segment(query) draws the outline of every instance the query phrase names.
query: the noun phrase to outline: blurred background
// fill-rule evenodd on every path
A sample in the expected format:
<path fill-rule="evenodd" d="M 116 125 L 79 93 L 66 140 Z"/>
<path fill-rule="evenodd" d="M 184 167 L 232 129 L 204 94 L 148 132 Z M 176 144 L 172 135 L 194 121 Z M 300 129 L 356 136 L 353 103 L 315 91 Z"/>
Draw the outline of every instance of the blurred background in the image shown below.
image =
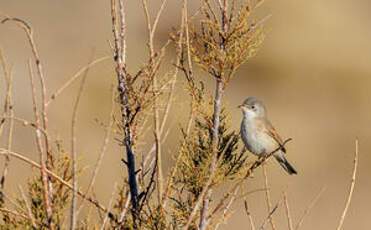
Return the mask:
<path fill-rule="evenodd" d="M 345 0 L 279 1 L 265 1 L 256 14 L 258 18 L 271 14 L 270 20 L 266 21 L 267 36 L 257 56 L 241 67 L 227 89 L 224 101 L 229 109 L 233 128 L 239 130 L 241 112 L 235 107 L 250 95 L 260 98 L 267 104 L 270 119 L 283 138 L 293 137 L 293 141 L 288 144 L 288 158 L 300 173 L 296 176 L 289 176 L 274 162 L 270 160 L 268 171 L 273 205 L 281 199 L 283 191 L 287 191 L 293 220 L 295 225 L 308 205 L 321 189 L 325 191 L 306 218 L 301 229 L 334 229 L 337 225 L 347 197 L 352 173 L 356 138 L 360 139 L 360 153 L 358 175 L 352 201 L 344 225 L 344 229 L 370 229 L 371 176 L 371 134 L 369 130 L 371 122 L 371 44 L 371 2 L 365 0 L 349 1 Z M 49 96 L 91 59 L 111 55 L 109 41 L 112 37 L 109 1 L 89 0 L 74 1 L 70 0 L 60 1 L 35 0 L 31 1 L 12 1 L 0 0 L 0 13 L 24 19 L 32 25 L 45 73 Z M 111 85 L 116 83 L 112 60 L 108 59 L 90 69 L 78 116 L 78 149 L 82 166 L 88 166 L 81 178 L 81 186 L 86 185 L 103 140 L 104 129 L 94 120 L 107 123 L 109 118 Z M 33 120 L 27 65 L 27 60 L 31 57 L 30 48 L 22 30 L 10 23 L 0 25 L 0 43 L 9 64 L 13 66 L 14 80 L 14 100 L 16 116 Z M 142 9 L 139 1 L 127 1 L 127 57 L 129 70 L 134 71 L 146 61 L 146 28 Z M 52 103 L 50 110 L 50 131 L 53 136 L 61 139 L 66 149 L 70 150 L 72 108 L 77 92 L 78 82 L 76 82 Z M 113 141 L 104 159 L 95 190 L 97 198 L 107 205 L 115 182 L 120 182 L 122 173 L 126 171 L 120 160 L 121 152 L 117 142 Z M 172 134 L 165 144 L 164 151 L 170 153 L 176 149 L 179 127 L 184 125 L 188 110 L 182 83 L 183 76 L 179 74 L 178 88 L 168 127 Z M 165 42 L 173 27 L 179 27 L 181 1 L 169 1 L 160 22 L 155 44 L 159 46 Z M 16 124 L 13 150 L 37 160 L 32 130 Z M 12 158 L 6 187 L 10 193 L 16 193 L 17 185 L 25 183 L 25 174 L 29 175 L 30 166 Z M 251 213 L 258 227 L 267 216 L 264 192 L 256 192 L 247 197 Z M 239 200 L 233 206 L 234 212 L 222 229 L 246 229 L 249 221 L 243 210 L 243 202 Z M 245 186 L 246 191 L 264 187 L 261 170 L 257 170 L 254 179 Z M 277 229 L 287 229 L 284 209 L 281 205 L 274 215 Z M 5 95 L 4 81 L 1 76 L 0 89 L 2 103 Z M 150 1 L 154 13 L 158 8 L 160 1 Z M 213 92 L 214 84 L 209 83 L 209 91 Z M 193 1 L 192 10 L 197 9 L 197 3 Z M 172 46 L 168 52 L 173 56 L 174 50 Z M 149 150 L 150 143 L 142 149 Z M 172 57 L 167 66 L 171 68 Z"/>

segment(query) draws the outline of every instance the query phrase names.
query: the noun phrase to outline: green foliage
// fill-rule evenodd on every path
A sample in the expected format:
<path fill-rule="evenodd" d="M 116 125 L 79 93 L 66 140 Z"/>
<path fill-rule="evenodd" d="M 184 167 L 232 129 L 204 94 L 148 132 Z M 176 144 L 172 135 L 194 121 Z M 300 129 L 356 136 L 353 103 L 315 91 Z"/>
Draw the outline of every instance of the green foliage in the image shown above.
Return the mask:
<path fill-rule="evenodd" d="M 0 229 L 33 229 L 32 224 L 27 211 L 29 205 L 31 217 L 37 225 L 37 229 L 49 229 L 46 225 L 47 221 L 44 208 L 45 208 L 45 203 L 43 197 L 43 189 L 41 179 L 40 179 L 39 170 L 38 173 L 30 178 L 27 184 L 26 191 L 27 189 L 27 201 L 24 200 L 22 196 L 16 198 L 17 207 L 16 210 L 19 214 L 29 218 L 22 218 L 2 211 L 2 222 L 0 222 Z M 53 222 L 55 225 L 55 229 L 61 229 L 68 216 L 65 211 L 67 210 L 72 194 L 70 190 L 60 182 L 51 177 L 49 177 L 52 187 L 52 196 Z M 71 169 L 71 162 L 69 154 L 63 148 L 60 142 L 57 142 L 56 154 L 52 162 L 50 170 L 61 177 L 65 182 L 71 182 L 72 178 Z"/>
<path fill-rule="evenodd" d="M 193 29 L 192 31 L 191 49 L 194 62 L 198 64 L 203 70 L 215 77 L 220 78 L 226 83 L 231 79 L 239 66 L 247 61 L 251 57 L 255 55 L 262 42 L 264 39 L 264 29 L 255 21 L 250 19 L 251 9 L 245 5 L 241 5 L 238 10 L 232 9 L 230 13 L 227 21 L 220 22 L 216 17 L 213 8 L 208 4 L 203 7 L 202 13 L 205 18 L 200 22 L 201 26 L 200 30 Z"/>
<path fill-rule="evenodd" d="M 212 148 L 211 129 L 204 119 L 196 119 L 195 123 L 189 136 L 183 132 L 183 143 L 178 154 L 181 154 L 181 162 L 178 167 L 178 172 L 174 181 L 174 187 L 176 191 L 177 197 L 172 197 L 174 212 L 173 216 L 177 224 L 187 221 L 189 213 L 191 212 L 195 202 L 199 196 L 206 183 L 209 178 L 213 154 Z M 232 180 L 239 177 L 245 169 L 246 156 L 242 151 L 237 151 L 239 147 L 239 138 L 235 131 L 231 131 L 227 113 L 224 108 L 221 113 L 219 132 L 220 139 L 218 147 L 218 162 L 215 177 L 210 187 L 216 187 L 226 180 Z"/>

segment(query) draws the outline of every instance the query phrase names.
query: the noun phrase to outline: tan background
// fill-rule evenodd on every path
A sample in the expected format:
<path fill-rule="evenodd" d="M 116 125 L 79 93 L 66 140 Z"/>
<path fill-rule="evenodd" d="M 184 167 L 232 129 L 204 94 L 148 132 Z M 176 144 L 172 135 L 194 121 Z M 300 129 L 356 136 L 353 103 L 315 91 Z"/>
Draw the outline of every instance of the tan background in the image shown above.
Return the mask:
<path fill-rule="evenodd" d="M 259 15 L 273 14 L 267 24 L 269 33 L 258 55 L 241 68 L 227 90 L 225 100 L 230 110 L 234 129 L 238 129 L 241 115 L 235 106 L 248 96 L 256 96 L 264 100 L 269 110 L 270 119 L 283 137 L 293 137 L 294 141 L 288 145 L 288 157 L 300 174 L 289 178 L 274 162 L 268 165 L 274 204 L 280 199 L 283 190 L 287 190 L 295 224 L 308 205 L 323 186 L 327 189 L 304 222 L 302 229 L 332 229 L 336 227 L 344 205 L 350 182 L 354 149 L 354 141 L 357 136 L 360 141 L 360 154 L 359 173 L 353 199 L 343 229 L 369 229 L 371 225 L 370 215 L 371 193 L 370 167 L 371 161 L 370 153 L 371 94 L 370 90 L 371 30 L 371 2 L 364 0 L 353 1 L 339 0 L 329 0 L 291 1 L 267 1 L 259 11 Z M 109 1 L 10 1 L 0 0 L 0 13 L 23 18 L 32 24 L 47 78 L 50 93 L 54 91 L 79 69 L 89 61 L 93 52 L 96 58 L 111 54 L 108 42 L 111 37 Z M 103 135 L 103 129 L 94 122 L 95 118 L 107 123 L 110 105 L 110 85 L 116 81 L 111 61 L 106 61 L 91 69 L 79 116 L 78 150 L 83 156 L 82 165 L 92 165 L 95 161 Z M 0 44 L 14 68 L 16 116 L 32 119 L 30 93 L 26 63 L 31 54 L 23 32 L 13 25 L 0 25 Z M 133 71 L 144 62 L 146 56 L 144 43 L 146 34 L 142 11 L 137 1 L 127 1 L 128 43 L 128 67 Z M 64 142 L 66 149 L 70 149 L 70 125 L 72 104 L 76 94 L 76 83 L 51 105 L 50 130 L 54 136 L 59 136 Z M 118 144 L 112 144 L 106 156 L 98 179 L 96 195 L 107 205 L 114 181 L 119 181 L 124 169 L 120 162 L 120 154 Z M 160 22 L 157 45 L 164 41 L 173 26 L 178 26 L 180 11 L 177 7 L 181 1 L 171 1 Z M 36 160 L 33 133 L 28 129 L 17 125 L 13 149 Z M 255 193 L 247 197 L 255 223 L 259 226 L 267 214 L 263 193 Z M 25 174 L 30 172 L 28 166 L 13 159 L 7 184 L 9 191 L 15 191 L 17 184 L 24 182 Z M 242 202 L 238 201 L 233 208 L 235 212 L 222 229 L 247 229 L 248 221 L 242 207 Z M 278 229 L 287 229 L 284 210 L 281 206 L 275 215 Z M 246 186 L 246 191 L 263 187 L 260 169 L 253 181 Z M 183 117 L 174 116 L 168 124 L 175 136 Z M 172 114 L 186 114 L 185 106 L 176 106 Z M 174 150 L 175 139 L 169 139 L 164 151 Z M 175 105 L 184 105 L 183 93 L 179 92 Z M 84 185 L 90 174 L 89 168 L 82 177 Z M 1 79 L 1 102 L 4 95 L 3 79 Z M 215 85 L 210 85 L 211 91 Z"/>

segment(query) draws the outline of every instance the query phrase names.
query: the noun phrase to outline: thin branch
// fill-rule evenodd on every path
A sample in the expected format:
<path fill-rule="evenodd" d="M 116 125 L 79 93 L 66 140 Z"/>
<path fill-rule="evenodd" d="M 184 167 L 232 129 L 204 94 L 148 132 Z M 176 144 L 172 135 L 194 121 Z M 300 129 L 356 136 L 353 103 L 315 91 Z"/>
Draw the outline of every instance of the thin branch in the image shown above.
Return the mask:
<path fill-rule="evenodd" d="M 21 193 L 23 201 L 24 201 L 27 211 L 27 213 L 32 225 L 36 230 L 37 228 L 37 227 L 35 223 L 35 221 L 32 214 L 30 206 L 27 199 L 21 186 L 19 184 L 19 189 Z"/>
<path fill-rule="evenodd" d="M 286 216 L 287 216 L 288 226 L 289 230 L 293 230 L 294 228 L 293 229 L 292 219 L 290 213 L 289 205 L 287 197 L 287 195 L 286 190 L 283 195 L 284 200 L 285 204 Z"/>
<path fill-rule="evenodd" d="M 150 17 L 147 5 L 147 0 L 142 0 L 143 9 L 146 17 L 146 21 L 149 38 L 148 44 L 149 46 L 149 52 L 150 60 L 149 58 L 150 66 L 150 75 L 153 75 L 152 85 L 153 89 L 153 101 L 154 135 L 156 147 L 156 165 L 157 173 L 158 203 L 161 209 L 162 209 L 163 180 L 162 170 L 161 147 L 161 131 L 159 116 L 159 110 L 157 102 L 158 90 L 157 75 L 154 68 L 152 66 L 154 54 L 154 41 L 153 41 L 158 22 L 161 15 L 166 4 L 167 0 L 163 0 L 159 10 L 156 16 L 152 27 L 151 24 Z"/>
<path fill-rule="evenodd" d="M 267 217 L 260 228 L 258 229 L 260 230 L 264 230 L 267 224 L 270 220 L 271 219 L 273 214 L 274 214 L 277 209 L 280 202 L 278 202 L 273 209 L 272 209 Z"/>
<path fill-rule="evenodd" d="M 310 211 L 317 202 L 325 190 L 325 188 L 322 188 L 321 190 L 312 201 L 308 206 L 303 213 L 303 214 L 297 224 L 295 228 L 295 230 L 298 230 L 301 226 L 303 222 L 305 217 L 309 214 Z"/>
<path fill-rule="evenodd" d="M 122 41 L 125 37 L 125 34 L 121 33 L 121 37 L 119 38 L 118 31 L 117 27 L 118 24 L 116 19 L 117 15 L 116 2 L 115 0 L 111 0 L 112 31 L 114 36 L 114 60 L 116 63 L 116 71 L 118 83 L 119 101 L 121 105 L 121 120 L 122 126 L 124 130 L 125 136 L 122 144 L 126 147 L 127 163 L 127 167 L 129 179 L 129 186 L 131 195 L 131 199 L 133 210 L 133 218 L 134 226 L 136 225 L 135 214 L 135 210 L 137 209 L 138 199 L 138 188 L 136 178 L 135 162 L 135 158 L 133 148 L 133 138 L 129 123 L 131 119 L 131 111 L 128 106 L 129 97 L 126 88 L 126 81 L 125 64 L 123 61 L 124 58 L 122 54 L 126 52 L 122 49 L 126 47 L 120 47 L 119 39 L 121 38 L 121 44 L 125 44 L 125 41 Z M 125 10 L 122 2 L 121 5 L 120 12 Z M 121 28 L 126 28 L 126 25 L 121 25 Z M 125 21 L 121 21 L 120 24 L 125 24 Z M 119 14 L 124 16 L 124 13 Z"/>
<path fill-rule="evenodd" d="M 215 164 L 210 167 L 215 167 L 210 169 L 211 174 L 210 175 L 208 180 L 204 186 L 201 193 L 200 194 L 190 215 L 184 228 L 185 229 L 187 230 L 189 227 L 193 219 L 199 208 L 199 207 L 204 200 L 204 198 L 207 192 L 210 191 L 209 188 L 209 187 L 215 176 L 215 172 L 216 172 L 215 168 L 216 168 L 218 163 L 222 161 L 221 160 L 232 141 L 232 137 L 228 142 L 225 149 L 223 151 L 221 155 L 217 159 Z M 207 217 L 205 212 L 205 216 L 204 218 L 205 222 L 204 222 L 206 225 L 206 221 Z M 215 154 L 216 156 L 218 155 L 216 154 Z"/>
<path fill-rule="evenodd" d="M 268 212 L 270 212 L 272 206 L 271 201 L 269 185 L 268 180 L 267 174 L 267 170 L 265 166 L 266 166 L 265 163 L 262 165 L 263 171 L 264 180 L 266 200 L 267 208 Z M 269 220 L 272 228 L 272 230 L 275 230 L 275 227 L 272 215 Z"/>
<path fill-rule="evenodd" d="M 110 200 L 107 208 L 107 213 L 106 211 L 105 217 L 103 221 L 102 225 L 100 229 L 103 230 L 105 229 L 105 226 L 109 218 L 110 211 L 114 197 L 116 188 L 117 186 L 117 182 L 115 182 L 113 188 Z"/>
<path fill-rule="evenodd" d="M 214 98 L 213 124 L 212 129 L 211 137 L 212 145 L 213 156 L 211 166 L 211 173 L 216 170 L 215 163 L 216 165 L 218 147 L 219 143 L 219 136 L 220 116 L 222 103 L 222 99 L 224 92 L 224 87 L 225 89 L 224 83 L 222 77 L 224 73 L 222 69 L 218 74 L 218 78 L 216 78 L 216 84 Z M 202 230 L 206 229 L 207 225 L 206 220 L 210 199 L 211 194 L 212 192 L 211 187 L 203 199 L 203 204 L 200 215 L 200 219 L 199 228 Z M 224 3 L 222 11 L 222 30 L 224 34 L 227 30 L 227 26 L 226 21 L 228 5 L 228 0 L 224 0 L 223 3 Z M 224 40 L 221 36 L 220 50 L 224 51 Z"/>
<path fill-rule="evenodd" d="M 115 94 L 113 89 L 112 88 L 111 97 L 111 111 L 109 116 L 110 118 L 108 127 L 106 127 L 104 139 L 99 156 L 96 162 L 93 173 L 85 193 L 87 195 L 89 194 L 90 190 L 94 185 L 100 168 L 102 163 L 103 158 L 106 152 L 110 139 L 112 129 L 114 122 L 114 106 Z M 83 206 L 83 201 L 82 201 L 79 208 L 77 212 L 77 216 L 81 210 Z"/>
<path fill-rule="evenodd" d="M 8 16 L 1 22 L 4 23 L 8 21 L 13 22 L 24 30 L 27 36 L 32 52 L 34 58 L 39 80 L 41 87 L 41 113 L 44 131 L 45 129 L 47 132 L 48 122 L 46 104 L 46 88 L 45 79 L 43 71 L 43 66 L 42 66 L 40 57 L 35 43 L 33 37 L 32 29 L 30 25 L 22 19 L 9 17 Z M 44 135 L 45 146 L 46 150 L 47 160 L 46 164 L 51 163 L 50 142 L 48 135 Z M 48 218 L 50 218 L 52 213 L 51 207 L 46 207 L 49 213 Z M 46 206 L 50 206 L 49 201 L 46 202 Z M 53 226 L 50 228 L 54 228 Z"/>
<path fill-rule="evenodd" d="M 237 197 L 238 189 L 234 191 L 234 193 L 229 201 L 225 206 L 223 209 L 222 217 L 219 219 L 224 220 L 227 216 L 228 210 L 229 210 L 234 201 Z M 222 222 L 218 222 L 215 227 L 214 229 L 217 230 L 221 223 Z M 212 218 L 213 217 L 208 217 L 207 222 L 209 222 Z"/>
<path fill-rule="evenodd" d="M 41 127 L 36 124 L 25 119 L 13 116 L 14 117 L 10 116 L 0 116 L 0 119 L 4 119 L 5 121 L 5 119 L 12 120 L 21 124 L 24 126 L 29 126 L 40 131 L 40 132 L 44 134 L 45 132 L 45 130 Z"/>
<path fill-rule="evenodd" d="M 251 230 L 255 230 L 255 226 L 250 212 L 248 208 L 248 204 L 246 200 L 245 199 L 244 204 L 245 210 L 247 215 L 249 219 L 250 227 Z"/>
<path fill-rule="evenodd" d="M 239 189 L 239 188 L 247 178 L 249 178 L 255 170 L 257 168 L 261 165 L 265 163 L 271 156 L 285 146 L 288 142 L 292 140 L 291 137 L 283 142 L 281 146 L 276 149 L 269 154 L 268 154 L 263 157 L 262 157 L 254 162 L 247 171 L 244 177 L 240 178 L 238 182 L 236 182 L 228 192 L 224 193 L 225 194 L 223 198 L 221 199 L 219 203 L 216 207 L 213 212 L 214 214 L 217 210 L 217 208 L 224 204 L 229 197 L 233 194 L 235 194 L 235 191 Z"/>
<path fill-rule="evenodd" d="M 126 195 L 126 201 L 123 209 L 119 217 L 118 222 L 120 223 L 124 220 L 125 216 L 126 216 L 130 201 L 131 197 L 130 199 L 130 192 L 128 191 Z"/>
<path fill-rule="evenodd" d="M 47 171 L 46 162 L 44 154 L 44 150 L 41 139 L 41 133 L 39 129 L 36 129 L 36 142 L 40 157 L 41 173 L 41 180 L 43 187 L 43 196 L 45 203 L 46 215 L 48 218 L 48 223 L 50 223 L 50 226 L 51 230 L 54 229 L 52 222 L 51 216 L 52 214 L 52 210 L 50 204 L 49 196 L 48 179 L 46 171 Z M 28 64 L 29 70 L 29 75 L 31 83 L 32 96 L 33 106 L 33 111 L 37 127 L 41 126 L 38 109 L 37 106 L 36 91 L 34 81 L 33 73 L 31 65 L 31 61 L 29 60 Z"/>
<path fill-rule="evenodd" d="M 358 163 L 359 145 L 358 140 L 357 138 L 355 141 L 355 149 L 354 166 L 353 171 L 350 188 L 349 191 L 347 200 L 340 220 L 338 225 L 337 230 L 341 230 L 343 225 L 344 220 L 348 210 L 349 206 L 350 205 L 354 189 L 356 178 L 356 176 Z"/>
<path fill-rule="evenodd" d="M 89 69 L 95 65 L 106 60 L 110 58 L 109 56 L 106 56 L 99 58 L 89 63 L 88 65 L 84 66 L 78 71 L 55 92 L 51 95 L 50 99 L 47 101 L 46 106 L 48 107 L 51 103 L 52 102 L 67 88 L 76 80 L 88 69 Z"/>
<path fill-rule="evenodd" d="M 71 205 L 71 213 L 70 226 L 70 230 L 74 230 L 76 226 L 77 217 L 76 213 L 77 195 L 78 182 L 77 167 L 77 160 L 76 139 L 76 130 L 77 124 L 76 126 L 78 112 L 78 108 L 80 103 L 80 101 L 88 74 L 89 68 L 87 68 L 81 81 L 81 82 L 80 86 L 78 90 L 78 94 L 74 105 L 72 113 L 71 130 L 71 149 L 72 169 L 73 191 Z"/>
<path fill-rule="evenodd" d="M 119 0 L 119 6 L 120 24 L 120 34 L 121 46 L 120 53 L 121 59 L 124 64 L 126 63 L 126 19 L 125 15 L 124 4 L 123 0 Z"/>
<path fill-rule="evenodd" d="M 181 26 L 177 49 L 177 58 L 175 68 L 174 79 L 172 83 L 170 93 L 169 92 L 168 104 L 165 110 L 163 121 L 160 132 L 162 133 L 166 120 L 168 112 L 170 108 L 170 101 L 173 96 L 174 91 L 175 87 L 177 73 L 179 68 L 178 67 L 181 63 L 182 55 L 183 49 L 182 51 L 183 41 L 183 33 L 186 33 L 186 45 L 188 52 L 188 59 L 189 71 L 192 76 L 193 72 L 193 69 L 190 54 L 190 48 L 188 28 L 188 11 L 187 4 L 188 6 L 187 0 L 183 0 L 182 13 L 181 22 Z M 168 179 L 167 185 L 164 193 L 163 204 L 165 208 L 168 199 L 173 178 L 174 178 L 178 168 L 182 154 L 181 152 L 177 157 L 175 164 L 171 173 L 171 175 Z M 186 137 L 189 134 L 193 118 L 194 112 L 193 107 L 194 103 L 192 99 L 191 105 L 191 109 L 189 118 L 187 124 L 186 133 Z M 184 145 L 185 140 L 184 140 L 182 144 L 180 145 Z"/>
<path fill-rule="evenodd" d="M 1 48 L 0 49 L 0 60 L 4 75 L 4 77 L 6 84 L 7 88 L 6 89 L 6 97 L 4 107 L 4 115 L 8 115 L 11 119 L 9 123 L 8 130 L 7 149 L 11 149 L 13 136 L 14 122 L 13 117 L 14 119 L 14 113 L 12 97 L 12 81 L 13 77 L 12 72 L 11 70 L 8 70 L 7 64 Z M 5 185 L 5 179 L 8 173 L 8 171 L 10 160 L 9 156 L 5 156 L 4 166 L 2 176 L 0 182 L 1 190 L 3 190 Z M 0 125 L 0 136 L 1 136 L 3 121 L 2 121 Z"/>

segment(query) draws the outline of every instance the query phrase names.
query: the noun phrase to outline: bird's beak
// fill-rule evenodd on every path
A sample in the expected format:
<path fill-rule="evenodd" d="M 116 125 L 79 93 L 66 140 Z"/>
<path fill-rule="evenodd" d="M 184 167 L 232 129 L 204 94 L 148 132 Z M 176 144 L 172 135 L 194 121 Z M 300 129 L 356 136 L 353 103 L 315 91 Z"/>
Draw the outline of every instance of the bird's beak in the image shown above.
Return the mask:
<path fill-rule="evenodd" d="M 242 105 L 238 105 L 237 108 L 240 108 L 244 105 L 240 104 Z"/>

